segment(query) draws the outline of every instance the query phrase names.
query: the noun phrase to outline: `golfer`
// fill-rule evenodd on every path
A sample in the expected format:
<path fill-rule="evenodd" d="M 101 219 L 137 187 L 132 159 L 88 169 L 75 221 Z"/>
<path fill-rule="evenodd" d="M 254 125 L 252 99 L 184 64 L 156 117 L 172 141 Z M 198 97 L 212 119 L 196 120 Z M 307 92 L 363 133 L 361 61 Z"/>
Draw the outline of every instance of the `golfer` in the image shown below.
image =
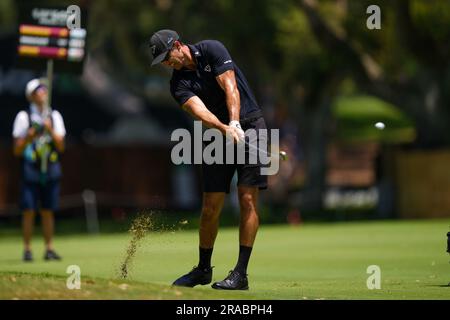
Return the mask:
<path fill-rule="evenodd" d="M 52 111 L 48 103 L 48 91 L 45 82 L 38 79 L 32 79 L 26 86 L 25 94 L 30 104 L 28 108 L 18 113 L 13 124 L 14 155 L 21 158 L 22 174 L 22 181 L 20 207 L 23 212 L 23 225 L 22 223 L 25 250 L 23 260 L 32 262 L 33 258 L 31 247 L 31 242 L 35 213 L 39 210 L 42 220 L 42 226 L 46 249 L 44 256 L 44 260 L 58 260 L 62 258 L 53 250 L 54 217 L 53 213 L 56 207 L 59 194 L 59 181 L 61 177 L 61 168 L 58 156 L 64 151 L 64 139 L 66 132 L 62 116 L 57 110 Z"/>
<path fill-rule="evenodd" d="M 159 30 L 151 36 L 150 45 L 153 57 L 152 65 L 161 64 L 174 69 L 170 83 L 171 94 L 182 108 L 209 128 L 215 128 L 225 135 L 231 135 L 236 144 L 245 140 L 244 131 L 248 129 L 265 129 L 266 125 L 260 108 L 243 74 L 234 62 L 227 50 L 221 42 L 213 40 L 204 40 L 192 45 L 182 43 L 177 32 L 170 30 Z M 267 176 L 261 174 L 261 165 L 255 164 L 209 164 L 202 163 L 203 197 L 199 235 L 199 263 L 193 270 L 176 280 L 172 285 L 191 287 L 209 284 L 212 280 L 211 256 L 218 230 L 219 218 L 224 202 L 225 196 L 230 190 L 230 184 L 236 170 L 238 175 L 238 193 L 240 208 L 239 247 L 239 255 L 236 266 L 223 281 L 215 282 L 211 288 L 229 290 L 248 290 L 247 268 L 255 239 L 259 223 L 257 208 L 259 190 L 267 188 Z"/>

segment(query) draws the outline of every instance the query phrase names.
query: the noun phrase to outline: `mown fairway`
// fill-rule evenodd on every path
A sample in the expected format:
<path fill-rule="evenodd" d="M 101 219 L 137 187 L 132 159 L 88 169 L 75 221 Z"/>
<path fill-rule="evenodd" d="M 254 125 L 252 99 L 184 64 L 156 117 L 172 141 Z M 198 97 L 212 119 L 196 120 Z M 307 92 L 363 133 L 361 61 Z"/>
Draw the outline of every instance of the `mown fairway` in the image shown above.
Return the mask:
<path fill-rule="evenodd" d="M 40 235 L 33 238 L 35 262 L 31 263 L 22 263 L 22 243 L 19 235 L 0 235 L 0 299 L 221 299 L 450 299 L 450 257 L 446 252 L 446 234 L 449 230 L 450 220 L 442 220 L 395 221 L 322 224 L 308 224 L 296 227 L 290 226 L 261 226 L 249 268 L 250 291 L 246 292 L 223 292 L 214 290 L 207 286 L 190 289 L 170 288 L 172 281 L 192 268 L 197 262 L 197 231 L 150 232 L 139 247 L 128 280 L 122 280 L 119 276 L 119 268 L 130 238 L 129 234 L 120 234 L 61 236 L 56 239 L 56 247 L 63 257 L 61 262 L 43 262 L 43 243 Z M 220 229 L 213 257 L 214 280 L 221 280 L 235 264 L 238 250 L 237 237 L 237 228 Z M 66 267 L 74 264 L 81 268 L 81 290 L 67 290 L 66 285 Z M 366 285 L 367 275 L 366 270 L 369 265 L 378 265 L 381 269 L 381 290 L 368 290 Z"/>

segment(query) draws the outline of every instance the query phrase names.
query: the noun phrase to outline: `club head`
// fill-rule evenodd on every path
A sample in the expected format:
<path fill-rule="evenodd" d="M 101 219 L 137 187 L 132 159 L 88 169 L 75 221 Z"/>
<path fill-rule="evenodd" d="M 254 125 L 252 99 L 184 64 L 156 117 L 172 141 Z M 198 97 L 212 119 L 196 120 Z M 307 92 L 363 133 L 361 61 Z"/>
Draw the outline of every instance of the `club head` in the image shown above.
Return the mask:
<path fill-rule="evenodd" d="M 287 153 L 285 151 L 281 151 L 279 152 L 280 158 L 280 159 L 284 161 L 288 159 Z"/>

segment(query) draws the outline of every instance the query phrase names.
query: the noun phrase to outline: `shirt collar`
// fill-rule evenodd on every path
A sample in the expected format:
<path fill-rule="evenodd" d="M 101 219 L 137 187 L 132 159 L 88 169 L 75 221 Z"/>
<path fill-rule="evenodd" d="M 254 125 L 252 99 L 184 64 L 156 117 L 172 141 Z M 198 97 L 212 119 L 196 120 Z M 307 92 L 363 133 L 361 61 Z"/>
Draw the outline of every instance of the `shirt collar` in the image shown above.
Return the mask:
<path fill-rule="evenodd" d="M 189 44 L 187 45 L 190 50 L 192 56 L 196 64 L 196 65 L 198 69 L 199 63 L 198 59 L 201 57 L 202 57 L 201 51 L 194 45 L 189 45 Z"/>

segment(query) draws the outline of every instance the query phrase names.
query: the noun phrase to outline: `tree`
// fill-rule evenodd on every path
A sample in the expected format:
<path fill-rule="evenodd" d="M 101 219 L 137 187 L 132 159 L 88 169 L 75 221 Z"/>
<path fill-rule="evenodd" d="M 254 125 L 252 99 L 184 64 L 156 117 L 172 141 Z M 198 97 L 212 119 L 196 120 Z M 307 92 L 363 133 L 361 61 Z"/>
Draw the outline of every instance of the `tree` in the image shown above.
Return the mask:
<path fill-rule="evenodd" d="M 249 79 L 260 101 L 270 87 L 274 88 L 274 100 L 288 105 L 290 115 L 298 124 L 308 164 L 307 194 L 312 208 L 320 209 L 324 187 L 326 146 L 332 129 L 331 105 L 335 97 L 348 90 L 347 84 L 351 82 L 352 92 L 358 91 L 376 96 L 397 106 L 413 118 L 418 130 L 417 146 L 442 146 L 450 144 L 449 118 L 450 82 L 449 56 L 450 16 L 449 3 L 445 1 L 412 0 L 378 1 L 382 14 L 382 30 L 370 30 L 366 29 L 366 9 L 372 1 L 264 0 L 258 1 L 214 0 L 205 1 L 191 0 L 178 1 L 168 0 L 135 0 L 132 5 L 126 0 L 98 0 L 89 2 L 89 43 L 91 58 L 99 60 L 112 78 L 138 94 L 154 99 L 172 101 L 168 88 L 168 72 L 160 68 L 151 70 L 147 43 L 152 32 L 161 28 L 171 28 L 179 31 L 185 41 L 192 42 L 207 38 L 215 38 L 225 43 Z M 147 90 L 149 81 L 159 84 Z"/>
<path fill-rule="evenodd" d="M 297 4 L 305 13 L 316 38 L 324 49 L 336 53 L 340 58 L 340 68 L 347 70 L 356 81 L 360 90 L 392 103 L 400 108 L 414 119 L 418 132 L 417 145 L 424 147 L 450 145 L 450 134 L 448 128 L 450 124 L 449 104 L 450 68 L 449 70 L 450 46 L 448 40 L 450 36 L 450 3 L 440 1 L 416 1 L 398 0 L 381 2 L 382 13 L 385 17 L 381 31 L 371 31 L 366 29 L 361 14 L 368 5 L 368 1 L 349 2 L 347 19 L 343 21 L 342 27 L 344 31 L 340 34 L 331 28 L 321 14 L 316 0 L 300 0 Z"/>

